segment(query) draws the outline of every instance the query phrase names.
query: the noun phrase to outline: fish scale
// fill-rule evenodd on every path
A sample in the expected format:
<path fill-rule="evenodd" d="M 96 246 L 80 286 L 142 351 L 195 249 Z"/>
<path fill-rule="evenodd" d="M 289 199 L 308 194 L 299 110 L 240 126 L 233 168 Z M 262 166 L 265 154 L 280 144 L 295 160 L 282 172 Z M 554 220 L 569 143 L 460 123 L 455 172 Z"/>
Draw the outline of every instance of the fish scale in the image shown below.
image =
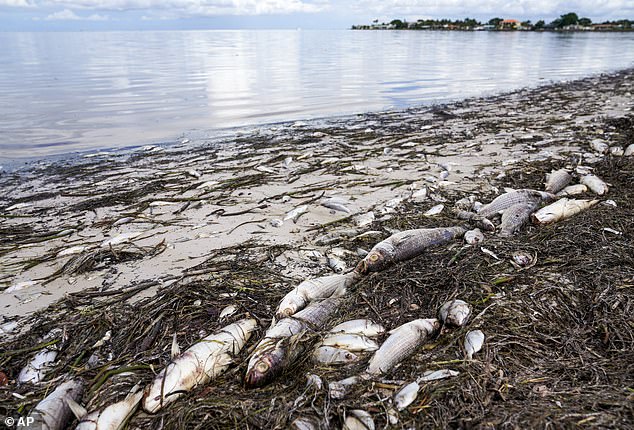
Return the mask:
<path fill-rule="evenodd" d="M 572 177 L 566 169 L 558 169 L 560 170 L 553 171 L 547 175 L 545 187 L 545 191 L 551 193 L 555 194 L 563 189 L 572 181 Z"/>
<path fill-rule="evenodd" d="M 534 190 L 518 190 L 507 193 L 505 193 L 497 197 L 479 210 L 478 215 L 488 218 L 496 215 L 516 204 L 521 203 L 536 203 L 541 200 L 545 200 L 553 198 L 552 194 Z"/>
<path fill-rule="evenodd" d="M 499 236 L 504 237 L 510 237 L 526 223 L 530 219 L 530 215 L 534 212 L 537 206 L 536 202 L 532 202 L 528 203 L 519 203 L 512 206 L 507 209 L 502 213 Z"/>

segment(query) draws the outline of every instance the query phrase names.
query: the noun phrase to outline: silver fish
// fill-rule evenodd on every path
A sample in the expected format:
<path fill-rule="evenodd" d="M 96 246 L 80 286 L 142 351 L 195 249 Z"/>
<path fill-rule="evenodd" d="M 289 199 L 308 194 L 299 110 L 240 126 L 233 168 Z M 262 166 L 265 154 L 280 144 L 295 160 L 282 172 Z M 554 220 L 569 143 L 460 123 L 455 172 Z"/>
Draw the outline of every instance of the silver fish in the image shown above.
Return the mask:
<path fill-rule="evenodd" d="M 336 273 L 342 273 L 346 270 L 347 266 L 345 262 L 336 256 L 331 254 L 327 254 L 327 262 L 329 267 Z"/>
<path fill-rule="evenodd" d="M 469 304 L 459 299 L 455 299 L 447 302 L 439 309 L 439 318 L 447 325 L 458 327 L 465 325 L 471 313 L 471 308 Z"/>
<path fill-rule="evenodd" d="M 590 142 L 590 147 L 595 151 L 599 153 L 603 154 L 607 152 L 609 148 L 609 145 L 604 141 L 600 139 L 595 139 Z"/>
<path fill-rule="evenodd" d="M 632 143 L 625 148 L 624 152 L 624 156 L 630 156 L 634 155 L 634 143 Z"/>
<path fill-rule="evenodd" d="M 602 195 L 608 192 L 608 186 L 605 182 L 595 175 L 589 174 L 581 177 L 580 179 L 580 183 L 585 185 L 593 192 L 598 195 Z"/>
<path fill-rule="evenodd" d="M 547 224 L 556 222 L 570 217 L 597 204 L 600 200 L 575 200 L 564 197 L 556 202 L 543 208 L 531 215 L 532 220 L 536 224 Z"/>
<path fill-rule="evenodd" d="M 18 376 L 18 383 L 38 383 L 43 380 L 47 372 L 51 369 L 60 349 L 60 343 L 50 345 L 37 352 L 24 368 L 22 368 Z M 58 328 L 52 330 L 42 338 L 42 342 L 49 342 L 61 338 L 63 344 L 66 338 L 62 330 Z"/>
<path fill-rule="evenodd" d="M 519 203 L 511 206 L 502 213 L 499 236 L 504 237 L 510 237 L 529 221 L 531 214 L 536 210 L 537 204 L 534 202 L 530 202 L 526 203 Z"/>
<path fill-rule="evenodd" d="M 32 425 L 36 428 L 46 430 L 61 430 L 66 428 L 72 416 L 72 411 L 66 399 L 70 399 L 77 401 L 81 398 L 84 389 L 84 385 L 82 381 L 78 379 L 74 379 L 65 382 L 60 385 L 51 393 L 36 405 L 29 417 L 34 419 Z"/>
<path fill-rule="evenodd" d="M 480 330 L 475 330 L 467 333 L 465 337 L 464 346 L 468 360 L 472 360 L 474 354 L 480 351 L 483 345 L 485 338 L 484 333 Z"/>
<path fill-rule="evenodd" d="M 481 217 L 489 218 L 499 214 L 505 210 L 518 203 L 536 203 L 553 199 L 554 195 L 550 193 L 535 190 L 523 189 L 502 194 L 486 205 L 481 208 L 478 213 Z"/>
<path fill-rule="evenodd" d="M 370 272 L 380 271 L 396 263 L 413 258 L 421 254 L 430 246 L 439 245 L 447 243 L 453 239 L 463 236 L 466 231 L 463 227 L 457 226 L 455 227 L 448 227 L 424 229 L 406 230 L 393 235 L 375 245 L 366 257 L 359 263 L 355 269 L 358 273 L 363 274 Z"/>
<path fill-rule="evenodd" d="M 314 279 L 305 280 L 287 294 L 281 301 L 276 312 L 276 319 L 284 318 L 294 314 L 305 307 L 312 300 L 343 296 L 347 290 L 358 278 L 358 274 L 352 272 L 348 274 L 337 274 Z"/>
<path fill-rule="evenodd" d="M 389 371 L 400 362 L 414 353 L 417 348 L 437 332 L 440 326 L 438 319 L 418 319 L 407 323 L 391 331 L 391 334 L 376 352 L 370 360 L 366 372 L 371 375 L 378 375 Z"/>
<path fill-rule="evenodd" d="M 495 225 L 488 219 L 476 213 L 465 210 L 458 209 L 454 208 L 453 212 L 458 219 L 467 220 L 478 228 L 487 231 L 495 231 Z"/>
<path fill-rule="evenodd" d="M 475 244 L 480 243 L 484 240 L 484 236 L 480 229 L 476 228 L 477 229 L 470 230 L 465 233 L 464 238 L 466 243 L 469 244 Z"/>
<path fill-rule="evenodd" d="M 423 382 L 427 382 L 436 380 L 443 379 L 459 375 L 460 372 L 452 370 L 446 369 L 443 369 L 435 371 L 427 371 L 416 381 L 419 383 Z"/>
<path fill-rule="evenodd" d="M 586 185 L 580 184 L 576 184 L 574 185 L 570 185 L 566 187 L 562 190 L 557 193 L 556 196 L 559 197 L 564 196 L 568 196 L 580 194 L 587 192 L 588 189 Z"/>
<path fill-rule="evenodd" d="M 343 425 L 342 430 L 375 430 L 375 425 L 373 420 L 371 416 L 368 412 L 361 410 L 349 410 Z"/>
<path fill-rule="evenodd" d="M 120 430 L 124 428 L 126 423 L 135 412 L 143 396 L 143 390 L 139 389 L 138 391 L 128 394 L 125 399 L 110 405 L 101 410 L 96 410 L 89 413 L 74 401 L 69 401 L 69 405 L 75 414 L 80 420 L 75 430 Z"/>
<path fill-rule="evenodd" d="M 329 391 L 329 396 L 334 399 L 342 399 L 346 396 L 348 389 L 361 381 L 361 376 L 353 376 L 339 381 L 330 382 L 328 385 Z"/>
<path fill-rule="evenodd" d="M 320 204 L 325 207 L 333 210 L 342 212 L 347 213 L 351 212 L 349 208 L 346 205 L 348 202 L 338 198 L 329 198 L 329 199 L 322 200 Z"/>
<path fill-rule="evenodd" d="M 330 346 L 343 349 L 354 352 L 369 351 L 375 351 L 379 348 L 377 343 L 373 340 L 362 335 L 356 334 L 337 333 L 328 335 L 322 340 L 321 344 L 325 346 Z"/>
<path fill-rule="evenodd" d="M 359 334 L 370 337 L 374 337 L 379 335 L 385 333 L 385 328 L 379 324 L 367 319 L 356 319 L 341 323 L 334 327 L 329 331 L 332 333 L 338 333 Z"/>
<path fill-rule="evenodd" d="M 192 346 L 178 357 L 168 364 L 166 368 L 158 374 L 151 385 L 147 388 L 142 407 L 149 413 L 154 413 L 178 398 L 183 393 L 189 391 L 195 387 L 204 384 L 222 373 L 227 369 L 233 358 L 244 346 L 257 326 L 256 319 L 244 319 L 233 324 L 228 325 L 216 333 L 208 336 Z"/>
<path fill-rule="evenodd" d="M 439 214 L 443 211 L 444 207 L 444 205 L 443 204 L 439 204 L 430 208 L 430 209 L 423 213 L 424 216 L 430 216 L 428 217 L 434 216 Z"/>
<path fill-rule="evenodd" d="M 394 402 L 396 406 L 397 410 L 401 411 L 410 405 L 417 397 L 420 389 L 420 385 L 416 381 L 406 385 L 394 395 Z"/>
<path fill-rule="evenodd" d="M 290 428 L 294 430 L 320 430 L 328 428 L 326 427 L 322 427 L 321 423 L 317 418 L 309 417 L 300 417 L 291 422 Z"/>
<path fill-rule="evenodd" d="M 372 223 L 375 219 L 375 215 L 373 211 L 366 212 L 368 213 L 358 215 L 354 217 L 355 224 L 359 227 L 364 227 Z"/>
<path fill-rule="evenodd" d="M 318 328 L 324 325 L 344 302 L 343 298 L 330 298 L 317 302 L 311 302 L 308 306 L 291 317 L 282 319 L 267 331 L 264 337 L 256 347 L 249 361 L 245 378 L 245 385 L 252 387 L 262 386 L 272 381 L 290 363 L 303 351 L 304 345 L 297 342 L 298 335 L 308 330 Z"/>
<path fill-rule="evenodd" d="M 348 364 L 356 361 L 360 358 L 351 351 L 331 346 L 320 346 L 313 351 L 313 360 L 318 363 L 327 364 Z"/>
<path fill-rule="evenodd" d="M 624 156 L 624 151 L 623 147 L 619 146 L 613 146 L 609 148 L 609 150 L 610 154 L 614 156 Z"/>
<path fill-rule="evenodd" d="M 547 174 L 545 186 L 545 191 L 554 194 L 560 191 L 565 187 L 572 181 L 572 177 L 567 169 L 560 169 L 559 170 L 553 171 L 549 174 Z"/>
<path fill-rule="evenodd" d="M 288 212 L 282 221 L 293 220 L 295 223 L 299 217 L 303 214 L 307 212 L 308 212 L 308 206 L 306 205 L 302 205 Z"/>

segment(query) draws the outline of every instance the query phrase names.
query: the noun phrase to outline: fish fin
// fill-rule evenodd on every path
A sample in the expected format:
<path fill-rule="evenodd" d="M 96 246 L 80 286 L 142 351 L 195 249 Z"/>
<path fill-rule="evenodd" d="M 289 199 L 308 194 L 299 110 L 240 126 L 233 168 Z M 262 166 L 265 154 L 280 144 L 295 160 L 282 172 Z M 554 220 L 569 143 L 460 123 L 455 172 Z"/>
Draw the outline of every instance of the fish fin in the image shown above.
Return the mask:
<path fill-rule="evenodd" d="M 68 405 L 72 412 L 78 420 L 81 420 L 88 412 L 86 409 L 70 397 L 66 397 L 66 401 Z"/>
<path fill-rule="evenodd" d="M 173 336 L 171 348 L 171 358 L 172 360 L 179 356 L 181 354 L 180 347 L 177 341 L 177 334 L 175 333 L 174 332 Z"/>

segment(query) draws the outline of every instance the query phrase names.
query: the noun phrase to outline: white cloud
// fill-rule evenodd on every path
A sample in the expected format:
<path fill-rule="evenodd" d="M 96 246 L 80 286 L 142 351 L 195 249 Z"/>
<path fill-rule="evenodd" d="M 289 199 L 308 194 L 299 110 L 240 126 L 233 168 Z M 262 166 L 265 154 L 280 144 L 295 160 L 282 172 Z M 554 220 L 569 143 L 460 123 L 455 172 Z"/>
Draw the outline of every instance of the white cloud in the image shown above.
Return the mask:
<path fill-rule="evenodd" d="M 4 6 L 9 7 L 33 7 L 35 6 L 32 1 L 28 0 L 0 0 L 0 7 Z"/>
<path fill-rule="evenodd" d="M 97 14 L 93 14 L 88 16 L 80 16 L 71 10 L 65 8 L 64 10 L 53 13 L 45 17 L 44 20 L 49 21 L 68 21 L 73 20 L 100 21 L 104 21 L 109 20 L 107 16 Z"/>

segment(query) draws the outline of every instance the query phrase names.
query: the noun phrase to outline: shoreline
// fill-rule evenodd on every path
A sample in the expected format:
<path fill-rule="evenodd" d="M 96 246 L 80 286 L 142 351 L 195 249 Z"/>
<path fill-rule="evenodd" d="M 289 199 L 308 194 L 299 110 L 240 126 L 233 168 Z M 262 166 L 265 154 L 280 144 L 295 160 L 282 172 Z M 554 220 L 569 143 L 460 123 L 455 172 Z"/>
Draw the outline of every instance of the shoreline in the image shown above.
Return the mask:
<path fill-rule="evenodd" d="M 167 147 L 153 146 L 114 157 L 108 152 L 91 153 L 75 161 L 41 162 L 20 174 L 1 175 L 4 239 L 1 243 L 2 290 L 27 281 L 36 284 L 21 291 L 22 300 L 10 296 L 0 315 L 19 315 L 40 309 L 67 294 L 89 288 L 119 289 L 130 283 L 178 273 L 215 249 L 237 245 L 256 236 L 277 245 L 310 244 L 319 226 L 381 208 L 394 198 L 406 201 L 417 191 L 443 189 L 456 193 L 489 192 L 496 188 L 489 182 L 519 161 L 563 159 L 559 152 L 584 154 L 591 139 L 597 136 L 592 123 L 603 116 L 621 116 L 630 112 L 633 104 L 628 99 L 634 68 L 613 73 L 436 106 L 356 115 L 343 120 L 325 121 L 323 125 L 300 121 L 259 128 L 252 134 L 236 135 L 231 144 L 195 142 Z M 116 274 L 108 274 L 109 265 L 88 275 L 51 277 L 73 257 L 55 257 L 71 247 L 84 246 L 82 253 L 99 251 L 106 239 L 139 232 L 139 236 L 125 243 L 147 248 L 165 242 L 166 250 L 154 258 L 114 265 Z M 344 197 L 352 214 L 331 211 L 318 203 L 326 197 Z M 272 227 L 271 219 L 283 219 L 289 211 L 308 204 L 311 209 L 296 222 L 287 221 L 280 227 Z M 592 133 L 584 138 L 573 128 L 588 127 Z M 626 85 L 623 95 L 611 88 L 617 82 Z M 442 182 L 438 176 L 449 167 L 449 176 Z M 383 209 L 387 213 L 396 210 L 397 204 Z M 433 205 L 429 196 L 419 199 Z M 541 126 L 544 121 L 560 124 Z M 592 153 L 583 160 L 593 161 Z M 26 205 L 6 211 L 7 207 Z M 309 274 L 302 270 L 294 276 Z M 163 270 L 152 268 L 158 263 Z"/>

